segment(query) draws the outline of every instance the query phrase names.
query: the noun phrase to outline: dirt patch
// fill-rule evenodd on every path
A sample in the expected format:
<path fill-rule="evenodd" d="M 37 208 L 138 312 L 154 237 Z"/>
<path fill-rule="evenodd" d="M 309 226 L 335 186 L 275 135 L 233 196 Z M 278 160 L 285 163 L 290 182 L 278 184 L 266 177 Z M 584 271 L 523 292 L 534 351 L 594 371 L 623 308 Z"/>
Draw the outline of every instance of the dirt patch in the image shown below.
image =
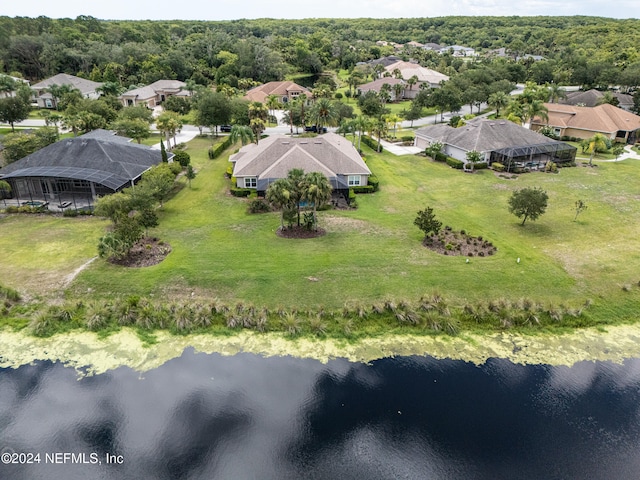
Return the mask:
<path fill-rule="evenodd" d="M 490 242 L 480 236 L 474 237 L 469 235 L 464 231 L 457 232 L 452 230 L 445 229 L 440 231 L 437 236 L 428 236 L 423 241 L 424 246 L 434 251 L 443 255 L 456 256 L 479 257 L 492 256 L 498 249 Z"/>
<path fill-rule="evenodd" d="M 145 267 L 155 265 L 161 262 L 171 251 L 170 245 L 156 238 L 150 237 L 145 237 L 137 242 L 126 257 L 118 259 L 110 258 L 108 262 L 118 265 L 129 267 Z"/>
<path fill-rule="evenodd" d="M 319 228 L 316 230 L 310 230 L 304 227 L 300 226 L 293 226 L 291 227 L 284 227 L 286 228 L 279 227 L 276 231 L 277 235 L 284 238 L 303 239 L 313 238 L 320 237 L 326 234 L 326 230 Z"/>

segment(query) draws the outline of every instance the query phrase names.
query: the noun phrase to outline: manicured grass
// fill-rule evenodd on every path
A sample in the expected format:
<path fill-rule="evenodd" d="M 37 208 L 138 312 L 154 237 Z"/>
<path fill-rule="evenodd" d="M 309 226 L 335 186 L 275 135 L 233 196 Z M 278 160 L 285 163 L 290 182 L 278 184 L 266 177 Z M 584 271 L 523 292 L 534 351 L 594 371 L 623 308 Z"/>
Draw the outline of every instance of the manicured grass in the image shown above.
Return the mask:
<path fill-rule="evenodd" d="M 585 160 L 583 159 L 589 160 L 591 153 L 582 153 L 582 148 L 579 142 L 563 142 L 573 146 L 577 148 L 576 158 L 578 159 Z M 593 159 L 594 161 L 601 160 L 611 160 L 617 158 L 613 154 L 608 151 L 604 153 L 596 153 Z"/>
<path fill-rule="evenodd" d="M 90 290 L 101 297 L 136 295 L 163 300 L 221 299 L 227 303 L 248 302 L 260 306 L 306 309 L 338 309 L 347 304 L 379 302 L 389 298 L 415 300 L 424 294 L 437 291 L 459 305 L 489 298 L 530 298 L 546 304 L 580 305 L 588 298 L 594 300 L 588 314 L 597 321 L 637 320 L 640 272 L 640 225 L 634 220 L 640 213 L 636 187 L 640 176 L 640 165 L 636 160 L 602 165 L 596 168 L 565 168 L 558 174 L 533 173 L 519 176 L 517 180 L 504 180 L 486 169 L 469 175 L 418 156 L 397 157 L 387 153 L 376 155 L 363 145 L 368 165 L 380 180 L 380 192 L 358 196 L 358 210 L 320 212 L 320 226 L 328 231 L 325 236 L 306 240 L 286 240 L 274 234 L 280 222 L 278 213 L 251 215 L 246 212 L 247 201 L 228 195 L 227 154 L 215 160 L 207 160 L 208 139 L 195 138 L 188 149 L 198 174 L 192 189 L 184 188 L 160 211 L 160 226 L 151 233 L 171 244 L 173 251 L 160 265 L 130 270 L 98 260 L 80 274 L 67 293 L 73 298 Z M 2 251 L 12 250 L 2 267 L 15 273 L 2 283 L 20 290 L 34 286 L 34 274 L 27 282 L 19 272 L 26 265 L 43 274 L 67 264 L 57 255 L 70 255 L 79 262 L 92 255 L 105 222 L 89 219 L 84 230 L 72 219 L 50 219 L 50 225 L 32 217 L 11 217 L 3 219 L 1 245 Z M 470 258 L 439 255 L 421 246 L 422 233 L 412 224 L 417 211 L 431 205 L 443 224 L 489 240 L 499 248 L 496 256 Z M 513 189 L 537 185 L 549 192 L 549 210 L 537 221 L 523 225 L 507 211 L 507 200 Z M 46 241 L 59 241 L 58 229 L 65 233 L 68 224 L 75 225 L 49 259 Z M 581 198 L 589 208 L 574 222 L 574 202 Z"/>

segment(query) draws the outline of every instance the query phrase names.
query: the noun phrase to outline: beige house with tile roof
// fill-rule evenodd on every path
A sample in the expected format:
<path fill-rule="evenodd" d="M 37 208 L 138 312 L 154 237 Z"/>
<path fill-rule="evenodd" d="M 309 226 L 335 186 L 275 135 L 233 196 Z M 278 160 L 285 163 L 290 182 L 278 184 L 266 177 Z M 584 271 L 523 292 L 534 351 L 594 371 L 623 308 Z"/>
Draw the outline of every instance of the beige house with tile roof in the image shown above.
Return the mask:
<path fill-rule="evenodd" d="M 123 106 L 132 106 L 143 105 L 149 108 L 153 108 L 163 102 L 170 96 L 176 95 L 189 96 L 189 92 L 185 91 L 186 84 L 178 80 L 159 80 L 149 85 L 125 92 L 117 98 L 122 102 Z"/>
<path fill-rule="evenodd" d="M 403 79 L 407 80 L 415 75 L 418 79 L 419 84 L 415 86 L 415 90 L 419 90 L 420 83 L 427 83 L 430 87 L 435 88 L 440 87 L 440 82 L 449 80 L 448 76 L 434 70 L 423 67 L 416 63 L 402 61 L 398 61 L 385 67 L 386 71 L 392 74 L 397 69 L 400 71 Z"/>
<path fill-rule="evenodd" d="M 286 178 L 289 171 L 293 169 L 301 169 L 307 172 L 320 172 L 325 175 L 336 192 L 348 192 L 350 187 L 367 185 L 371 172 L 351 142 L 333 132 L 310 138 L 299 138 L 282 135 L 275 135 L 267 137 L 258 144 L 250 144 L 242 147 L 238 153 L 230 156 L 229 161 L 233 163 L 233 174 L 238 188 L 254 188 L 262 195 L 271 183 L 280 178 Z"/>
<path fill-rule="evenodd" d="M 312 95 L 311 91 L 291 81 L 274 81 L 252 88 L 254 89 L 249 90 L 243 98 L 250 101 L 255 101 L 265 103 L 268 96 L 275 95 L 279 97 L 280 102 L 286 103 L 297 98 L 301 95 L 306 95 L 307 99 L 311 99 Z"/>
<path fill-rule="evenodd" d="M 609 104 L 605 104 L 594 107 L 583 107 L 559 104 L 546 103 L 543 105 L 547 108 L 548 121 L 537 117 L 531 121 L 531 128 L 536 131 L 546 125 L 553 127 L 557 135 L 586 139 L 591 137 L 596 133 L 600 133 L 612 140 L 627 143 L 633 143 L 638 140 L 638 132 L 640 128 L 640 116 Z"/>

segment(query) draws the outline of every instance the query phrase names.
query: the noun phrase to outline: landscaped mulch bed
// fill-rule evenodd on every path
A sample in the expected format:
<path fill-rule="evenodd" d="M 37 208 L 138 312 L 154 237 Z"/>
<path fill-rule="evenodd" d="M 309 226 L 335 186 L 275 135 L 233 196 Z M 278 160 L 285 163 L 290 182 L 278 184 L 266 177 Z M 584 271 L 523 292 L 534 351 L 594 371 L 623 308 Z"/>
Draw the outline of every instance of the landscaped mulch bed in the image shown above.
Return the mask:
<path fill-rule="evenodd" d="M 156 238 L 146 237 L 137 242 L 126 257 L 118 259 L 114 258 L 110 258 L 108 262 L 118 265 L 130 267 L 143 267 L 155 265 L 161 262 L 171 251 L 170 245 Z"/>
<path fill-rule="evenodd" d="M 438 236 L 428 236 L 423 241 L 424 246 L 440 254 L 452 256 L 483 257 L 493 255 L 498 249 L 491 243 L 479 236 L 475 237 L 469 235 L 463 231 L 454 231 L 445 228 L 439 232 Z"/>
<path fill-rule="evenodd" d="M 304 227 L 300 226 L 293 226 L 291 227 L 284 227 L 286 228 L 279 227 L 276 232 L 277 235 L 281 237 L 286 238 L 303 239 L 320 237 L 326 234 L 326 230 L 319 228 L 316 230 L 310 230 Z"/>

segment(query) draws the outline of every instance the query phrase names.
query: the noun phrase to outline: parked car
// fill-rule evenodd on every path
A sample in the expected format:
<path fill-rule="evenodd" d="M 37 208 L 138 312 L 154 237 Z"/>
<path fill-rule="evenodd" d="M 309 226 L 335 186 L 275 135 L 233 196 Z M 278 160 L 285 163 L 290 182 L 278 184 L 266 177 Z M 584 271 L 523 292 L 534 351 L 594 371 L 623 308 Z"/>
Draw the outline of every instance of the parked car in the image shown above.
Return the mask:
<path fill-rule="evenodd" d="M 230 125 L 222 125 L 219 127 L 221 132 L 225 132 L 227 133 L 231 132 L 232 126 Z"/>
<path fill-rule="evenodd" d="M 305 131 L 308 132 L 318 133 L 318 129 L 316 125 L 311 125 L 313 126 L 305 126 Z M 322 132 L 320 133 L 327 133 L 327 129 L 326 127 L 322 127 L 321 130 Z"/>

